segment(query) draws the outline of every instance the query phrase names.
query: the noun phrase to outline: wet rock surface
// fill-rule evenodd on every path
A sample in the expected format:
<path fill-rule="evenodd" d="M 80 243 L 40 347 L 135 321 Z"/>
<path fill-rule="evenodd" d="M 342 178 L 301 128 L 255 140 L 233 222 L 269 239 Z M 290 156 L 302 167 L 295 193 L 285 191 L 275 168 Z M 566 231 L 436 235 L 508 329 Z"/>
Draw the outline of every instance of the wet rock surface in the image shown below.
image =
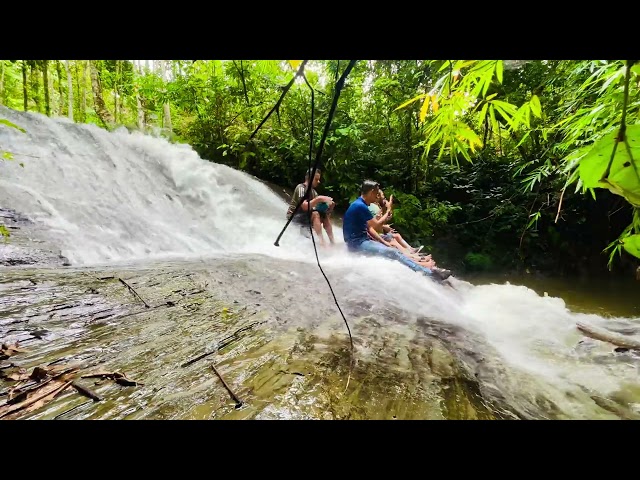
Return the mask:
<path fill-rule="evenodd" d="M 132 419 L 143 418 L 166 419 L 277 419 L 478 419 L 509 418 L 483 396 L 478 382 L 445 343 L 425 330 L 412 338 L 381 327 L 380 316 L 362 304 L 345 306 L 352 324 L 355 347 L 355 363 L 352 368 L 350 345 L 344 324 L 329 301 L 320 302 L 315 312 L 304 311 L 305 303 L 290 301 L 303 293 L 294 288 L 283 289 L 272 266 L 258 266 L 236 258 L 205 263 L 161 265 L 150 267 L 101 270 L 83 269 L 5 269 L 0 286 L 0 337 L 5 344 L 18 344 L 23 351 L 2 361 L 3 373 L 12 368 L 27 372 L 50 365 L 78 365 L 84 372 L 94 370 L 121 372 L 141 384 L 128 386 L 99 379 L 84 382 L 102 401 L 91 401 L 71 387 L 41 407 L 17 418 Z M 5 378 L 1 381 L 0 408 L 6 403 L 15 381 Z M 263 280 L 259 291 L 252 283 L 270 269 L 272 282 Z M 242 404 L 241 408 L 211 367 L 212 363 Z"/>
<path fill-rule="evenodd" d="M 0 238 L 0 266 L 70 266 L 69 260 L 57 252 L 56 254 L 55 248 L 38 238 L 37 227 L 27 216 L 13 210 L 0 208 L 0 225 L 4 225 L 11 237 L 4 239 Z"/>

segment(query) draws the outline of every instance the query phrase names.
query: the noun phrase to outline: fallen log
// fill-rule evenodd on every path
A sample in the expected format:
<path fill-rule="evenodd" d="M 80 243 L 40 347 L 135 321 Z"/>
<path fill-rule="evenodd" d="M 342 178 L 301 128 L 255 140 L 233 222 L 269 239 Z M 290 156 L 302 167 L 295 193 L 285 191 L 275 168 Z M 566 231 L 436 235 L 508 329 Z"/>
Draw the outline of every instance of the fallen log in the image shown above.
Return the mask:
<path fill-rule="evenodd" d="M 610 343 L 617 346 L 630 349 L 640 350 L 640 341 L 617 334 L 605 329 L 600 328 L 578 322 L 576 325 L 578 329 L 587 336 L 591 338 Z"/>

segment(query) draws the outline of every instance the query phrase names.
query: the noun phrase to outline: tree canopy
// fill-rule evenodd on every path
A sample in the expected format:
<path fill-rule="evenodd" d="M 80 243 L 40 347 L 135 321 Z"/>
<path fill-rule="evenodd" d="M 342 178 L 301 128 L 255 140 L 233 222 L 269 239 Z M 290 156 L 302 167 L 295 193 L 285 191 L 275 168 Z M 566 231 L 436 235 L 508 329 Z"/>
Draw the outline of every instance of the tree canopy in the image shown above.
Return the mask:
<path fill-rule="evenodd" d="M 348 75 L 322 153 L 323 188 L 343 210 L 356 197 L 363 178 L 376 178 L 399 202 L 393 225 L 408 238 L 438 252 L 438 257 L 468 269 L 535 269 L 559 273 L 600 272 L 617 264 L 622 272 L 635 268 L 640 257 L 640 124 L 636 123 L 640 104 L 640 63 L 623 60 L 577 61 L 429 60 L 359 60 Z M 0 102 L 8 107 L 92 123 L 111 129 L 121 126 L 165 136 L 172 141 L 190 143 L 204 159 L 227 164 L 279 185 L 292 187 L 302 180 L 308 160 L 311 125 L 311 92 L 305 81 L 314 88 L 314 146 L 319 143 L 337 82 L 348 61 L 183 60 L 159 61 L 103 60 L 77 61 L 49 60 L 0 60 Z M 23 161 L 11 152 L 2 152 L 4 160 Z M 276 104 L 274 113 L 255 131 Z"/>

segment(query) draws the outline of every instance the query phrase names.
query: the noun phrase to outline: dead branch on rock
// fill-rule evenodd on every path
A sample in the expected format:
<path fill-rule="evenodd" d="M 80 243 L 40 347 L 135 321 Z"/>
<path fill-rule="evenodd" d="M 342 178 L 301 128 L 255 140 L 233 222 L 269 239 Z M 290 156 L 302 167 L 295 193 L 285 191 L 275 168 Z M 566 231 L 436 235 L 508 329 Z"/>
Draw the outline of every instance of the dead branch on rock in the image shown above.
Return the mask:
<path fill-rule="evenodd" d="M 231 396 L 236 403 L 236 404 L 235 408 L 240 408 L 243 404 L 243 403 L 228 385 L 220 373 L 215 366 L 215 364 L 212 364 L 211 367 L 220 379 L 224 386 Z"/>
<path fill-rule="evenodd" d="M 577 327 L 582 333 L 591 338 L 610 343 L 617 346 L 636 350 L 640 350 L 640 341 L 636 340 L 611 332 L 607 330 L 588 325 L 578 322 Z"/>

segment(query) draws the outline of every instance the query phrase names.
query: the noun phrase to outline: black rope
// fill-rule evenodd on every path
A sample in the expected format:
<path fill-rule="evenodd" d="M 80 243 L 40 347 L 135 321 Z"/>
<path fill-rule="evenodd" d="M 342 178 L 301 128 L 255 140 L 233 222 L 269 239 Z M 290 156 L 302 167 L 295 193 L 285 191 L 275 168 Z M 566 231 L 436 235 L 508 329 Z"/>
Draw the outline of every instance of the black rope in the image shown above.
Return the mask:
<path fill-rule="evenodd" d="M 356 62 L 356 60 L 351 60 L 340 78 L 336 84 L 334 96 L 329 114 L 317 152 L 315 162 L 311 170 L 311 159 L 313 154 L 314 134 L 314 122 L 315 98 L 314 91 L 303 72 L 302 76 L 305 82 L 311 91 L 311 129 L 309 151 L 308 170 L 308 184 L 304 196 L 297 204 L 295 209 L 277 238 L 274 245 L 279 247 L 279 241 L 304 201 L 308 201 L 313 187 L 313 182 L 321 157 L 322 151 L 337 105 L 341 90 L 343 87 L 346 79 Z M 312 211 L 309 203 L 308 206 L 308 217 L 310 233 L 318 266 L 329 287 L 335 303 L 340 313 L 347 328 L 350 340 L 351 354 L 351 360 L 348 378 L 344 392 L 348 388 L 355 360 L 353 338 L 349 325 L 337 299 L 329 280 L 321 266 L 313 232 L 313 226 L 311 220 Z"/>
<path fill-rule="evenodd" d="M 345 389 L 348 387 L 352 369 L 354 356 L 354 347 L 352 334 L 349 325 L 337 299 L 329 280 L 321 266 L 313 232 L 313 227 L 311 219 L 312 214 L 312 210 L 309 204 L 307 209 L 310 233 L 313 244 L 317 264 L 328 285 L 336 305 L 343 319 L 348 331 L 351 349 L 351 358 L 349 376 Z M 314 90 L 308 81 L 305 75 L 303 73 L 303 79 L 311 91 L 311 124 L 309 156 L 307 173 L 311 167 L 311 161 L 313 148 L 314 132 L 314 115 L 315 105 Z M 312 190 L 313 188 L 313 176 L 310 176 L 308 182 L 307 191 Z M 308 197 L 307 193 L 305 191 L 305 197 Z"/>

